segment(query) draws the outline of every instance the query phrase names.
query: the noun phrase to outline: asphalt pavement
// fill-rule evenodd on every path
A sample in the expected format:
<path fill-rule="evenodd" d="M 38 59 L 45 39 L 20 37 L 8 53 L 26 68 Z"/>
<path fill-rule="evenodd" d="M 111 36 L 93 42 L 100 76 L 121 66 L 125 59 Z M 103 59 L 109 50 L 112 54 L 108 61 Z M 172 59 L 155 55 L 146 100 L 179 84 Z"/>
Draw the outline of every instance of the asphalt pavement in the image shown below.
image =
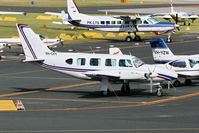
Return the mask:
<path fill-rule="evenodd" d="M 0 97 L 2 100 L 9 99 L 16 101 L 21 99 L 26 109 L 25 111 L 8 111 L 0 112 L 0 124 L 1 122 L 0 132 L 5 133 L 22 133 L 51 132 L 56 133 L 60 132 L 79 133 L 83 132 L 94 133 L 109 133 L 113 132 L 126 133 L 149 133 L 153 132 L 162 133 L 195 133 L 199 132 L 199 114 L 198 112 L 199 108 L 198 104 L 199 96 L 199 83 L 196 79 L 192 86 L 185 86 L 164 90 L 165 94 L 163 97 L 158 97 L 148 92 L 134 92 L 133 89 L 129 95 L 123 95 L 120 91 L 121 85 L 113 85 L 114 90 L 111 91 L 111 96 L 107 97 L 100 97 L 99 83 L 91 81 L 80 80 L 60 73 L 45 69 L 37 65 L 29 63 L 23 63 L 18 60 L 2 60 L 0 63 L 0 79 L 1 77 L 0 83 L 1 87 L 0 92 Z M 117 41 L 117 39 L 99 43 L 71 44 L 67 44 L 62 46 L 58 46 L 57 51 L 67 51 L 70 49 L 80 52 L 91 52 L 90 45 L 95 53 L 108 53 L 108 48 L 113 45 L 121 48 L 124 53 L 135 55 L 142 59 L 147 63 L 153 63 L 150 47 L 144 42 L 151 39 L 146 37 L 143 41 L 135 44 L 134 42 L 129 43 L 121 41 Z M 198 39 L 199 34 L 188 34 L 183 36 L 175 35 L 174 38 L 174 42 L 168 45 L 175 54 L 195 54 L 199 52 L 199 37 Z M 7 53 L 16 55 L 18 50 L 19 53 L 21 49 L 5 49 Z"/>

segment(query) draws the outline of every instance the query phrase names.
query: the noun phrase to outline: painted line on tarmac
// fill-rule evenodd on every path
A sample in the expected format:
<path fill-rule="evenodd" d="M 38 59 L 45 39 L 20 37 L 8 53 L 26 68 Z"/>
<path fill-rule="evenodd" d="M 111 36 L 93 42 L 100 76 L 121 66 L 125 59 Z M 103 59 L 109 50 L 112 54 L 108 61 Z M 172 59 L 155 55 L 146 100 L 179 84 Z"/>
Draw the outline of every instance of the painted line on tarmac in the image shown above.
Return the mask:
<path fill-rule="evenodd" d="M 113 101 L 107 100 L 109 101 L 105 100 L 88 100 L 74 99 L 61 99 L 47 98 L 29 98 L 15 97 L 11 97 L 7 99 L 12 99 L 13 101 L 13 99 L 28 100 L 34 100 L 49 101 L 58 101 L 73 102 L 87 102 L 102 103 L 124 103 L 128 104 L 137 103 L 145 103 L 143 102 L 136 102 L 122 101 Z"/>
<path fill-rule="evenodd" d="M 73 111 L 86 110 L 90 110 L 105 109 L 115 109 L 122 108 L 137 107 L 146 106 L 162 103 L 172 101 L 174 101 L 187 98 L 197 96 L 199 96 L 199 93 L 191 93 L 193 94 L 189 94 L 177 97 L 165 99 L 159 100 L 148 102 L 137 104 L 124 105 L 116 106 L 106 106 L 100 107 L 84 108 L 71 108 L 55 109 L 38 109 L 22 110 L 23 111 Z"/>
<path fill-rule="evenodd" d="M 0 133 L 14 133 L 18 132 L 23 133 L 39 133 L 54 132 L 138 132 L 143 131 L 141 132 L 146 131 L 168 131 L 166 132 L 171 131 L 198 131 L 199 129 L 199 128 L 149 128 L 143 129 L 145 128 L 141 128 L 139 129 L 94 129 L 74 130 L 76 129 L 72 130 L 66 130 L 68 129 L 64 130 L 8 130 L 0 131 Z"/>
<path fill-rule="evenodd" d="M 12 96 L 26 94 L 34 93 L 43 91 L 54 90 L 65 88 L 75 87 L 80 86 L 86 85 L 90 85 L 100 83 L 98 82 L 88 82 L 86 83 L 76 84 L 64 86 L 55 87 L 51 88 L 49 88 L 41 90 L 37 90 L 22 92 L 12 93 L 8 94 L 4 94 L 0 95 L 0 97 Z"/>
<path fill-rule="evenodd" d="M 44 69 L 40 70 L 36 70 L 30 71 L 18 72 L 12 73 L 0 74 L 0 77 L 12 75 L 15 75 L 24 74 L 36 72 L 40 72 L 47 71 L 47 69 Z"/>

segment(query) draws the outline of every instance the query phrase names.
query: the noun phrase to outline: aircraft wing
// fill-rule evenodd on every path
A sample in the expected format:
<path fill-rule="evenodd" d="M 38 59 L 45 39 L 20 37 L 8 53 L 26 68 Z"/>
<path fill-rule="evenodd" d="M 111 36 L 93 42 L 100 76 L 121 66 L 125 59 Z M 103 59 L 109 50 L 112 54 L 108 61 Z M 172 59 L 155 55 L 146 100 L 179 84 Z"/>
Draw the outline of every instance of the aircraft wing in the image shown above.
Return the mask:
<path fill-rule="evenodd" d="M 191 15 L 190 14 L 189 19 L 194 20 L 199 18 L 199 15 Z"/>
<path fill-rule="evenodd" d="M 169 19 L 172 19 L 172 16 L 170 14 L 166 13 L 156 13 L 151 15 L 159 18 Z"/>
<path fill-rule="evenodd" d="M 4 11 L 0 11 L 0 14 L 20 14 L 27 15 L 27 13 L 25 12 L 12 12 Z"/>
<path fill-rule="evenodd" d="M 0 38 L 0 43 L 2 43 L 6 44 L 6 46 L 18 45 L 21 44 L 20 39 L 18 38 Z"/>
<path fill-rule="evenodd" d="M 120 19 L 126 21 L 139 20 L 140 20 L 140 17 L 134 16 L 115 16 L 114 18 Z"/>
<path fill-rule="evenodd" d="M 120 77 L 119 72 L 120 71 L 116 71 L 112 70 L 114 71 L 90 71 L 86 73 L 87 76 L 93 78 L 110 77 L 120 78 L 118 77 Z"/>
<path fill-rule="evenodd" d="M 61 16 L 61 13 L 55 12 L 44 12 L 44 14 L 53 15 L 57 16 Z"/>
<path fill-rule="evenodd" d="M 135 81 L 146 80 L 147 78 L 145 76 L 146 72 L 147 73 L 149 72 L 139 71 L 138 70 L 131 68 L 134 70 L 129 70 L 123 71 L 115 70 L 109 71 L 111 70 L 107 71 L 106 70 L 102 71 L 91 71 L 86 73 L 87 76 L 93 78 L 100 78 L 104 77 L 111 78 L 116 78 L 120 80 L 126 80 Z"/>

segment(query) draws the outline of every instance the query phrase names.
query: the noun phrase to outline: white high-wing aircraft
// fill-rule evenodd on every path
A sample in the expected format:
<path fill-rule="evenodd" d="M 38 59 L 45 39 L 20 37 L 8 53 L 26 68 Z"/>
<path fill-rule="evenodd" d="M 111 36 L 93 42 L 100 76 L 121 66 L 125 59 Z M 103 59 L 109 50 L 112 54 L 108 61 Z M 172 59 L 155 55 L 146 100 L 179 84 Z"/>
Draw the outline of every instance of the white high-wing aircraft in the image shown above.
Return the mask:
<path fill-rule="evenodd" d="M 168 47 L 164 40 L 161 38 L 152 38 L 151 45 L 154 62 L 159 63 L 166 63 L 165 65 L 167 68 L 175 70 L 175 72 L 182 78 L 174 82 L 174 86 L 180 86 L 181 82 L 180 80 L 183 80 L 185 84 L 185 85 L 189 85 L 192 83 L 191 79 L 199 77 L 199 58 L 199 54 L 195 55 L 174 55 Z"/>
<path fill-rule="evenodd" d="M 129 55 L 115 55 L 107 54 L 71 53 L 67 52 L 63 53 L 51 51 L 46 45 L 42 45 L 42 43 L 38 36 L 36 35 L 28 25 L 22 24 L 17 24 L 17 27 L 22 44 L 23 49 L 25 54 L 25 58 L 24 62 L 38 62 L 42 66 L 46 68 L 50 69 L 70 75 L 77 78 L 88 80 L 92 80 L 101 81 L 101 85 L 100 89 L 103 95 L 107 95 L 109 88 L 110 84 L 113 83 L 119 82 L 123 84 L 122 89 L 123 92 L 129 92 L 130 89 L 129 84 L 131 82 L 150 82 L 150 89 L 152 89 L 154 82 L 158 83 L 164 80 L 172 80 L 177 78 L 177 74 L 173 70 L 169 70 L 165 68 L 154 65 L 149 65 L 145 64 L 137 58 L 133 56 Z M 158 86 L 157 93 L 158 96 L 162 95 L 162 90 L 160 86 Z"/>
<path fill-rule="evenodd" d="M 0 11 L 0 14 L 20 14 L 27 15 L 27 13 L 25 12 L 16 12 L 4 11 Z"/>
<path fill-rule="evenodd" d="M 156 16 L 160 16 L 166 20 L 170 20 L 169 21 L 172 19 L 174 20 L 177 25 L 179 21 L 180 22 L 183 22 L 185 26 L 186 25 L 186 21 L 188 25 L 192 24 L 190 22 L 191 19 L 192 23 L 197 19 L 199 18 L 199 16 L 197 15 L 192 14 L 192 15 L 185 12 L 181 12 L 175 11 L 173 5 L 173 1 L 171 0 L 171 12 L 169 13 L 160 13 L 152 14 Z"/>
<path fill-rule="evenodd" d="M 21 41 L 20 38 L 0 38 L 0 50 L 6 47 L 9 47 L 13 45 L 21 45 Z M 44 44 L 45 44 L 49 47 L 52 47 L 57 44 L 62 43 L 63 43 L 63 40 L 61 39 L 55 39 L 45 38 L 44 36 L 37 34 L 40 38 Z"/>
<path fill-rule="evenodd" d="M 63 22 L 63 23 L 68 22 L 75 26 L 104 31 L 115 32 L 127 32 L 128 36 L 126 37 L 126 41 L 133 41 L 131 40 L 140 41 L 141 37 L 136 33 L 139 32 L 154 32 L 155 34 L 168 33 L 168 36 L 167 41 L 170 42 L 172 41 L 171 36 L 172 32 L 176 30 L 176 28 L 179 28 L 179 25 L 169 22 L 161 22 L 154 18 L 150 16 L 92 16 L 80 13 L 78 9 L 73 0 L 67 0 L 67 6 L 68 14 L 67 14 L 63 11 L 59 14 L 62 16 Z M 131 33 L 134 33 L 135 37 L 132 40 Z"/>

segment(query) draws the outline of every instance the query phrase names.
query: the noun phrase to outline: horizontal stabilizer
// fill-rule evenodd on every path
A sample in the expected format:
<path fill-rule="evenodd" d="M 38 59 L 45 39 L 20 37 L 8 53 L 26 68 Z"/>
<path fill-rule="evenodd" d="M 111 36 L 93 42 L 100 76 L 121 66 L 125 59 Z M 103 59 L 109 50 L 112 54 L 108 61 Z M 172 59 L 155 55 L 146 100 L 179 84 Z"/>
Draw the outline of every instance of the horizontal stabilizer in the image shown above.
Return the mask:
<path fill-rule="evenodd" d="M 35 59 L 31 60 L 23 60 L 23 62 L 43 62 L 45 60 L 43 59 Z"/>
<path fill-rule="evenodd" d="M 57 16 L 61 16 L 61 13 L 55 12 L 44 12 L 44 14 L 53 15 Z"/>

